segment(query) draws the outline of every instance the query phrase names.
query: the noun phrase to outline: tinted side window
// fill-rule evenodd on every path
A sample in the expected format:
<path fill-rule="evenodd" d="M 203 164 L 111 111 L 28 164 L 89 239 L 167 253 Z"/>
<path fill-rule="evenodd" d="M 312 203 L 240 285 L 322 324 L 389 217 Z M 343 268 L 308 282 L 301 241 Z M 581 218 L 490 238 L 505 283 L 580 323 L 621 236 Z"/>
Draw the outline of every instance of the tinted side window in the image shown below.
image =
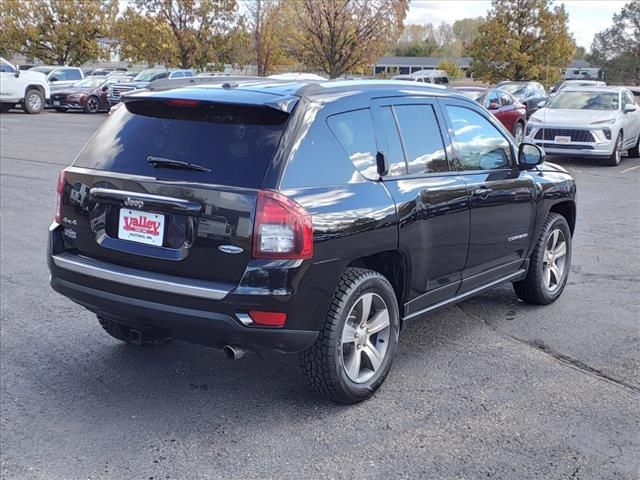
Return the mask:
<path fill-rule="evenodd" d="M 630 91 L 625 91 L 624 94 L 625 95 L 624 104 L 635 104 L 635 100 L 633 96 Z"/>
<path fill-rule="evenodd" d="M 81 80 L 82 78 L 80 71 L 75 69 L 70 69 L 66 71 L 66 79 L 69 80 Z"/>
<path fill-rule="evenodd" d="M 183 73 L 184 72 L 175 72 L 170 75 L 170 78 L 182 78 L 184 76 Z"/>
<path fill-rule="evenodd" d="M 454 130 L 454 141 L 459 157 L 459 168 L 463 170 L 488 170 L 510 168 L 510 160 L 511 153 L 510 144 L 500 132 L 486 119 L 476 112 L 466 108 L 448 105 L 446 109 Z"/>
<path fill-rule="evenodd" d="M 380 108 L 380 115 L 381 123 L 385 137 L 387 149 L 385 158 L 388 168 L 388 176 L 399 176 L 408 174 L 403 150 L 395 118 L 390 106 Z"/>
<path fill-rule="evenodd" d="M 487 108 L 490 108 L 491 104 L 495 104 L 494 107 L 495 109 L 495 106 L 500 106 L 500 102 L 499 95 L 498 91 L 494 90 L 493 90 L 489 92 L 488 98 L 485 104 Z"/>
<path fill-rule="evenodd" d="M 362 109 L 333 115 L 327 118 L 327 124 L 353 163 L 360 172 L 368 178 L 373 179 L 377 178 L 377 173 L 376 156 L 377 150 L 373 126 L 369 109 Z"/>
<path fill-rule="evenodd" d="M 445 149 L 437 119 L 432 105 L 399 105 L 393 107 L 401 134 L 409 174 L 417 174 L 449 171 L 445 153 Z"/>
<path fill-rule="evenodd" d="M 499 92 L 501 106 L 508 106 L 512 104 L 513 102 L 512 98 L 508 93 L 504 92 Z"/>

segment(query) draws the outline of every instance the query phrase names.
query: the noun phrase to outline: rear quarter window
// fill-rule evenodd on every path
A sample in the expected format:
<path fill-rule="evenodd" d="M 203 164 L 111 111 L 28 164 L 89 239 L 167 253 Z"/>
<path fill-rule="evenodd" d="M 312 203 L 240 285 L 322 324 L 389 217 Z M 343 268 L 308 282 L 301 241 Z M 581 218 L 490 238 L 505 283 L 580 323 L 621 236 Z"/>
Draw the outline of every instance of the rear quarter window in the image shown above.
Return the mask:
<path fill-rule="evenodd" d="M 118 109 L 99 129 L 76 159 L 74 166 L 138 175 L 253 188 L 260 188 L 287 121 L 289 114 L 266 107 L 251 107 L 225 104 L 203 104 L 196 108 L 169 106 L 159 101 L 129 103 L 125 108 Z M 193 163 L 209 168 L 212 172 L 203 172 L 166 168 L 154 168 L 147 160 L 150 156 Z"/>

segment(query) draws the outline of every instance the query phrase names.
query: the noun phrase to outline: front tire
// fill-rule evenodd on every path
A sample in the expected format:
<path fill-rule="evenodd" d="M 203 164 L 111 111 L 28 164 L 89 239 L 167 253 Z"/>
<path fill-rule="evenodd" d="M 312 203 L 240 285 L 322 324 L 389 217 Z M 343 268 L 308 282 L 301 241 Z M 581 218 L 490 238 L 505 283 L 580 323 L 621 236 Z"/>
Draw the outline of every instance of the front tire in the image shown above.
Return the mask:
<path fill-rule="evenodd" d="M 100 103 L 98 98 L 94 96 L 89 96 L 91 97 L 88 97 L 85 103 L 84 108 L 85 113 L 88 113 L 93 114 L 98 113 L 98 112 L 100 108 Z"/>
<path fill-rule="evenodd" d="M 23 108 L 26 113 L 33 114 L 37 114 L 41 113 L 44 108 L 44 96 L 39 90 L 35 89 L 31 89 L 26 93 L 23 104 Z"/>
<path fill-rule="evenodd" d="M 385 277 L 376 272 L 360 268 L 347 268 L 340 278 L 325 322 L 314 345 L 300 355 L 302 371 L 309 384 L 318 392 L 327 398 L 338 403 L 351 404 L 363 401 L 373 395 L 383 382 L 389 372 L 398 344 L 400 321 L 397 300 L 393 288 Z"/>
<path fill-rule="evenodd" d="M 623 148 L 623 136 L 621 131 L 617 137 L 615 146 L 613 151 L 610 157 L 605 160 L 604 164 L 607 166 L 618 166 L 621 161 L 622 152 Z"/>
<path fill-rule="evenodd" d="M 572 241 L 570 228 L 565 218 L 561 215 L 554 213 L 549 213 L 543 227 L 542 231 L 533 251 L 527 275 L 524 280 L 513 283 L 514 289 L 518 297 L 526 303 L 544 305 L 554 302 L 562 293 L 566 284 L 571 265 Z"/>

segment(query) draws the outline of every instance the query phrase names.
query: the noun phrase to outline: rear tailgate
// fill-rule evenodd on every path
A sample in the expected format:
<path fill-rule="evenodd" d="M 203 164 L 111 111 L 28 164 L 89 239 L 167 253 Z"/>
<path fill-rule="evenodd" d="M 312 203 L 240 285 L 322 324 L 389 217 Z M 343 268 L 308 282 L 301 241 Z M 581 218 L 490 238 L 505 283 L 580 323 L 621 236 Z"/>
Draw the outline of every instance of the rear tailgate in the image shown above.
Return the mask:
<path fill-rule="evenodd" d="M 252 234 L 256 197 L 287 120 L 288 114 L 269 107 L 182 101 L 175 104 L 162 100 L 145 100 L 118 110 L 100 128 L 65 174 L 61 213 L 65 246 L 72 253 L 126 267 L 195 279 L 238 284 L 251 255 Z M 196 171 L 179 167 L 158 167 L 147 160 L 152 157 L 199 165 L 210 171 Z"/>

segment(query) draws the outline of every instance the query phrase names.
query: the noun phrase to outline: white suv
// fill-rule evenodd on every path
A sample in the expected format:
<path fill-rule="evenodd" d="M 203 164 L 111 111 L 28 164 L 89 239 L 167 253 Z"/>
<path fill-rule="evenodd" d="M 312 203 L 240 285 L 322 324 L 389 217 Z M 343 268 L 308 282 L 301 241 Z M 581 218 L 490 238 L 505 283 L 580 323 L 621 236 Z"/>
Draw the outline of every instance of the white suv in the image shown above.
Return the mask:
<path fill-rule="evenodd" d="M 19 103 L 25 112 L 33 114 L 39 113 L 44 109 L 45 103 L 50 97 L 50 87 L 44 74 L 27 70 L 21 71 L 3 58 L 0 57 L 0 112 L 4 113 Z"/>

